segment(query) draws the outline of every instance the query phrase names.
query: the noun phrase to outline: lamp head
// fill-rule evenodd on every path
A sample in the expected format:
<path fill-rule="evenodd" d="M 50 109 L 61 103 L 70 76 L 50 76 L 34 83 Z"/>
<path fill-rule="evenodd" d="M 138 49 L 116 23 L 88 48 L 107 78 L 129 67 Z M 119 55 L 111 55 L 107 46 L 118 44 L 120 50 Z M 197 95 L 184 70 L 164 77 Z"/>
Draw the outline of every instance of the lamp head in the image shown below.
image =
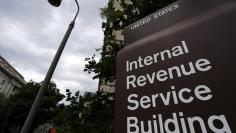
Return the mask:
<path fill-rule="evenodd" d="M 60 6 L 62 0 L 48 0 L 48 2 L 52 5 L 56 7 Z"/>

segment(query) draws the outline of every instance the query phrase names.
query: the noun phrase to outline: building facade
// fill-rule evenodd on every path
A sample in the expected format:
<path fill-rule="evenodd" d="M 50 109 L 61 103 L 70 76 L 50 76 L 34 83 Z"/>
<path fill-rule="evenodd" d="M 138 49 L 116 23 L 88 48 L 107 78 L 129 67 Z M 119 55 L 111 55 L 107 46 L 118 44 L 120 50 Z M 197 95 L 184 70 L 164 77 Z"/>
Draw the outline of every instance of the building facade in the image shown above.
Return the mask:
<path fill-rule="evenodd" d="M 114 45 L 116 45 L 121 48 L 122 46 L 123 48 L 124 40 L 124 36 L 123 31 L 124 23 L 125 22 L 121 21 L 127 19 L 127 15 L 125 14 L 124 4 L 127 5 L 131 5 L 134 3 L 130 0 L 109 0 L 108 7 L 109 9 L 109 2 L 111 5 L 112 12 L 109 12 L 114 15 L 115 12 L 119 13 L 123 12 L 122 15 L 117 16 L 115 19 L 109 18 L 110 15 L 106 16 L 106 24 L 104 32 L 105 37 L 104 42 L 103 50 L 104 50 L 106 54 L 104 55 L 102 55 L 107 57 L 112 55 L 109 54 L 114 52 L 113 51 L 112 48 L 113 50 Z M 115 91 L 115 80 L 113 81 L 105 81 L 102 79 L 100 79 L 99 84 L 99 91 L 106 93 L 114 93 Z M 110 35 L 113 38 L 108 40 L 105 38 L 109 38 Z M 107 42 L 109 43 L 104 43 Z M 123 1 L 123 5 L 122 3 Z M 118 27 L 120 28 L 117 28 Z M 113 45 L 110 45 L 111 44 Z"/>
<path fill-rule="evenodd" d="M 13 95 L 18 92 L 18 89 L 22 87 L 22 86 L 26 84 L 26 81 L 25 81 L 23 76 L 11 65 L 0 55 L 0 94 L 5 95 L 3 96 L 10 97 L 8 96 Z"/>

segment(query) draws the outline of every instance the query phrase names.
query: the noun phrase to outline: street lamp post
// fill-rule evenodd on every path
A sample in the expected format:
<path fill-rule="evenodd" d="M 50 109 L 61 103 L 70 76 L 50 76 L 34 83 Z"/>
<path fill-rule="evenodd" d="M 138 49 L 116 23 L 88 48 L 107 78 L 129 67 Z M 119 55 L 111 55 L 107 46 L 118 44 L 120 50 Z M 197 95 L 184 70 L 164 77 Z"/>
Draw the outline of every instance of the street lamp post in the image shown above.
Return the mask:
<path fill-rule="evenodd" d="M 56 67 L 62 53 L 68 39 L 70 35 L 72 30 L 74 27 L 75 21 L 79 12 L 79 5 L 77 0 L 75 0 L 77 7 L 78 8 L 76 13 L 73 19 L 69 25 L 69 26 L 63 38 L 55 56 L 51 64 L 45 77 L 41 87 L 38 92 L 33 104 L 22 128 L 20 133 L 29 133 L 30 130 L 36 114 L 40 105 L 41 100 L 44 95 L 46 89 L 50 81 Z M 52 5 L 56 7 L 60 6 L 62 0 L 48 0 L 48 2 Z"/>

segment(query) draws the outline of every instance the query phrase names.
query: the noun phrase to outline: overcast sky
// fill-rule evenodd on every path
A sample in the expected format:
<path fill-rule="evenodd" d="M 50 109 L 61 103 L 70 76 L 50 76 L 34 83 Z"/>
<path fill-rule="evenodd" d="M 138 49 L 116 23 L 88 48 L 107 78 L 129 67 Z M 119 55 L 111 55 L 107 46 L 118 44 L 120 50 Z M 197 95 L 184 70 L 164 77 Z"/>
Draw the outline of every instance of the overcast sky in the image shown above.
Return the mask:
<path fill-rule="evenodd" d="M 59 8 L 53 7 L 45 0 L 0 0 L 0 54 L 22 74 L 26 81 L 33 80 L 39 82 L 43 80 L 56 51 L 72 18 L 73 18 L 76 8 L 74 0 L 64 0 Z M 95 49 L 101 47 L 103 38 L 103 33 L 101 27 L 102 21 L 99 14 L 99 8 L 103 7 L 107 4 L 107 0 L 78 0 L 80 5 L 80 12 L 74 29 L 68 41 L 53 77 L 53 81 L 55 81 L 63 94 L 67 88 L 71 89 L 73 92 L 77 90 L 84 91 L 97 91 L 98 80 L 92 80 L 92 76 L 83 71 L 85 62 L 84 63 L 84 58 L 89 57 L 95 53 Z"/>

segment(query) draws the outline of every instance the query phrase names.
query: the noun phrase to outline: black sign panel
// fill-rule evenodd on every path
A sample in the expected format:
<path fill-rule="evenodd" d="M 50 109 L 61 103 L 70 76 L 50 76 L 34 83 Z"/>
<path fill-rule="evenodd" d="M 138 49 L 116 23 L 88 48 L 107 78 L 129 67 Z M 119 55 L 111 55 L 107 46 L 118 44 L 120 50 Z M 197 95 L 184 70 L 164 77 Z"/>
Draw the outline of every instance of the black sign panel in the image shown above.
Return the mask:
<path fill-rule="evenodd" d="M 116 106 L 115 111 L 115 133 L 209 133 L 231 133 L 236 131 L 235 104 L 236 100 L 235 96 L 236 92 L 236 62 L 234 58 L 236 54 L 236 0 L 183 0 L 177 2 L 138 21 L 125 28 L 125 48 L 119 52 L 117 60 Z"/>

